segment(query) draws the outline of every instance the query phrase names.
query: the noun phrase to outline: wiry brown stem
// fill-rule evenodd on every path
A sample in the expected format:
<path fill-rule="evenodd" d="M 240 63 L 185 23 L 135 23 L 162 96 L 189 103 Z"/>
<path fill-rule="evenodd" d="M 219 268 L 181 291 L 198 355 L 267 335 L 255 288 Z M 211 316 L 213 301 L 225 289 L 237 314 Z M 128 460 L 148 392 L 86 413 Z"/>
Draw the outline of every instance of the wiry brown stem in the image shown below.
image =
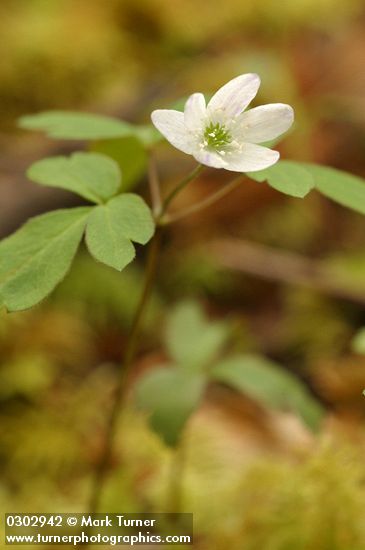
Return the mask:
<path fill-rule="evenodd" d="M 203 167 L 199 165 L 179 183 L 161 204 L 157 174 L 153 163 L 149 171 L 149 183 L 153 202 L 158 211 L 154 212 L 157 229 L 149 248 L 144 285 L 133 321 L 115 394 L 113 403 L 107 423 L 103 448 L 99 462 L 95 471 L 89 505 L 89 513 L 95 513 L 99 510 L 101 498 L 112 450 L 118 419 L 124 398 L 129 371 L 133 363 L 144 314 L 150 295 L 157 264 L 157 260 L 160 247 L 162 229 L 157 222 L 166 211 L 170 203 L 180 191 L 202 171 Z"/>
<path fill-rule="evenodd" d="M 101 497 L 108 466 L 111 456 L 118 418 L 125 393 L 128 374 L 134 359 L 138 340 L 140 333 L 143 317 L 150 294 L 155 273 L 160 245 L 161 235 L 161 231 L 158 227 L 150 246 L 148 255 L 144 285 L 138 306 L 134 317 L 119 379 L 114 398 L 113 404 L 107 424 L 103 450 L 95 473 L 89 505 L 89 513 L 95 513 L 99 510 Z"/>

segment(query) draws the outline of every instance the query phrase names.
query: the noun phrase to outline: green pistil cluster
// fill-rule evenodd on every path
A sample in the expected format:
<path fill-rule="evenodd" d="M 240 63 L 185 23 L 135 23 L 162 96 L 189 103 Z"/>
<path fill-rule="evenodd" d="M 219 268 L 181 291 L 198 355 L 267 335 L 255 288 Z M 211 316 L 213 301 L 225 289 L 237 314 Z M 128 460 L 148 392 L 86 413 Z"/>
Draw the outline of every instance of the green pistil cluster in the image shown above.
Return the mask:
<path fill-rule="evenodd" d="M 206 128 L 204 134 L 204 144 L 209 148 L 213 149 L 218 150 L 223 147 L 230 143 L 232 139 L 229 133 L 224 126 L 219 123 L 214 124 L 211 122 Z"/>

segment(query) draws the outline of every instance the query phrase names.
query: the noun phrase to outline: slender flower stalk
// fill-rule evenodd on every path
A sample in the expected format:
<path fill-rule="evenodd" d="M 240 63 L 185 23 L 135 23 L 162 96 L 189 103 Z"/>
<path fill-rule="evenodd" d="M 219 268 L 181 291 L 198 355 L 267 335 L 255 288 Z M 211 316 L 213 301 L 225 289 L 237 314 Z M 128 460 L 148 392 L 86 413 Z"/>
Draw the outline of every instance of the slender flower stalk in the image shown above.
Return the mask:
<path fill-rule="evenodd" d="M 161 210 L 162 204 L 159 181 L 156 166 L 155 159 L 151 151 L 149 156 L 148 171 L 148 180 L 150 192 L 152 207 L 152 211 L 153 215 L 157 215 Z"/>
<path fill-rule="evenodd" d="M 204 167 L 199 165 L 193 169 L 187 176 L 180 181 L 177 185 L 169 194 L 164 201 L 162 206 L 156 217 L 157 224 L 163 217 L 171 203 L 180 191 L 186 187 L 186 185 L 192 181 L 203 171 Z"/>
<path fill-rule="evenodd" d="M 169 225 L 184 218 L 199 212 L 210 206 L 218 201 L 237 187 L 242 184 L 243 179 L 243 175 L 240 175 L 214 193 L 210 195 L 204 199 L 191 206 L 176 213 L 172 214 L 166 214 L 160 221 L 160 225 Z"/>

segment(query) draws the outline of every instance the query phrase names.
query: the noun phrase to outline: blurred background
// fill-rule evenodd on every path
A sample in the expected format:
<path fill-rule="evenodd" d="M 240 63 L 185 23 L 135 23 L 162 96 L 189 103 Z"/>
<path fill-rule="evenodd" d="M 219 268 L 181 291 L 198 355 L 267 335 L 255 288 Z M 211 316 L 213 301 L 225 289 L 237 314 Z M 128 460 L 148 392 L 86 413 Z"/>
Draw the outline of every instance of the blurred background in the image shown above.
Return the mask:
<path fill-rule="evenodd" d="M 247 182 L 211 209 L 173 225 L 166 236 L 151 308 L 143 330 L 135 376 L 166 361 L 164 330 L 171 308 L 184 299 L 195 300 L 209 319 L 225 321 L 230 331 L 229 352 L 251 352 L 270 359 L 299 380 L 324 412 L 315 432 L 295 413 L 232 390 L 222 384 L 212 384 L 184 431 L 185 465 L 182 487 L 182 510 L 194 512 L 196 548 L 247 550 L 360 550 L 365 548 L 365 470 L 364 347 L 352 340 L 365 323 L 365 220 L 313 192 L 303 200 L 286 197 L 263 184 Z M 210 93 L 235 76 L 247 72 L 259 72 L 262 84 L 256 104 L 282 102 L 293 105 L 297 124 L 279 146 L 283 157 L 326 164 L 365 176 L 365 9 L 362 0 L 234 0 L 202 2 L 190 0 L 2 0 L 0 7 L 0 32 L 3 48 L 0 65 L 0 236 L 6 236 L 32 215 L 63 206 L 81 204 L 80 199 L 68 193 L 34 185 L 23 175 L 30 164 L 43 156 L 68 153 L 86 144 L 47 140 L 43 135 L 17 129 L 18 116 L 53 109 L 81 110 L 115 116 L 137 123 L 147 123 L 152 109 L 163 108 L 195 91 Z M 0 316 L 0 450 L 1 472 L 0 500 L 3 511 L 84 511 L 126 340 L 143 273 L 144 251 L 140 249 L 139 260 L 121 274 L 92 261 L 82 249 L 70 274 L 47 301 L 30 311 Z M 163 511 L 171 450 L 151 431 L 144 415 L 134 409 L 133 398 L 121 418 L 102 508 L 108 511 Z M 190 158 L 162 143 L 155 152 L 164 192 L 193 166 Z M 228 176 L 220 171 L 206 171 L 173 205 L 177 209 L 200 199 L 221 186 Z M 138 172 L 133 179 L 133 187 L 148 199 L 146 180 Z"/>

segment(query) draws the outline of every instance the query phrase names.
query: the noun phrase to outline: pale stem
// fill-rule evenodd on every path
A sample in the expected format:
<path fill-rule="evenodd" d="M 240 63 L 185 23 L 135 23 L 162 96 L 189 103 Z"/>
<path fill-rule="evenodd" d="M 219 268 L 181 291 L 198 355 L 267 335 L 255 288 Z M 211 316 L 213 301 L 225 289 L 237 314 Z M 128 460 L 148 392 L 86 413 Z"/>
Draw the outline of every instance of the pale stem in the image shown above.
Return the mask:
<path fill-rule="evenodd" d="M 156 219 L 157 224 L 162 218 L 166 212 L 169 206 L 174 199 L 181 190 L 186 187 L 186 185 L 192 181 L 203 171 L 204 168 L 205 167 L 199 164 L 195 169 L 190 172 L 187 176 L 180 181 L 176 187 L 172 190 L 168 196 L 164 199 L 162 207 Z"/>
<path fill-rule="evenodd" d="M 162 203 L 160 191 L 160 187 L 158 175 L 156 165 L 155 159 L 152 150 L 149 155 L 148 170 L 148 178 L 151 200 L 152 207 L 152 211 L 154 215 L 158 215 L 162 208 Z"/>
<path fill-rule="evenodd" d="M 210 206 L 218 201 L 237 187 L 242 183 L 243 176 L 241 175 L 230 182 L 217 191 L 201 201 L 193 205 L 174 214 L 165 214 L 160 220 L 160 225 L 168 225 L 186 217 L 201 211 Z"/>

